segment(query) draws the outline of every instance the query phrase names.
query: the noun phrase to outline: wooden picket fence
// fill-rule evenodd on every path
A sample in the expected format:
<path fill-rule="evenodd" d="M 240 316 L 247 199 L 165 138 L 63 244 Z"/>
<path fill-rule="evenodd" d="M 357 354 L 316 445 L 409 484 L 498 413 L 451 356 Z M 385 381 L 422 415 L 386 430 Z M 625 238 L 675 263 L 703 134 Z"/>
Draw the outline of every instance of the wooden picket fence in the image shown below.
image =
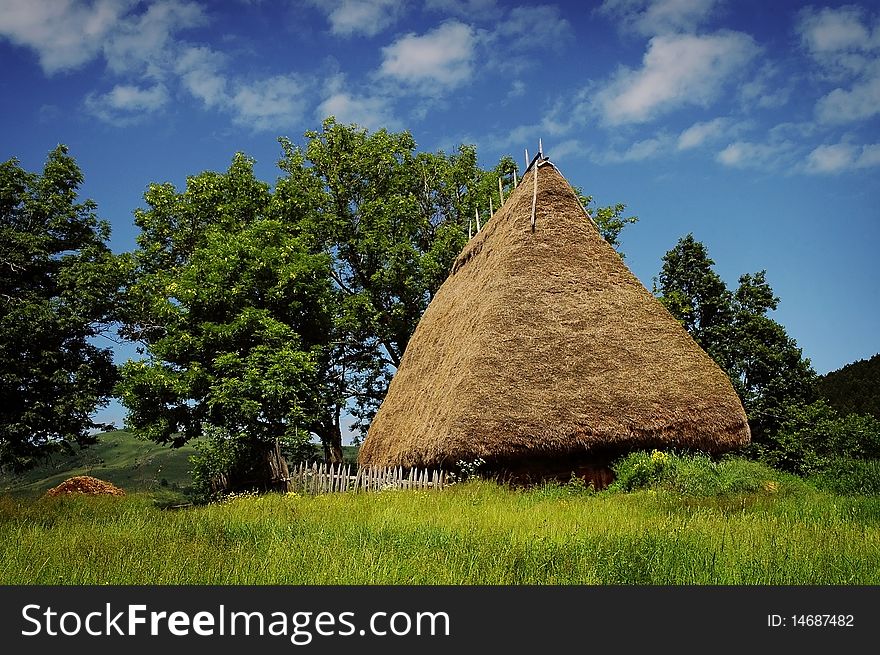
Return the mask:
<path fill-rule="evenodd" d="M 442 489 L 451 482 L 445 471 L 413 468 L 405 471 L 402 467 L 391 468 L 358 467 L 351 465 L 316 463 L 302 463 L 289 469 L 287 480 L 288 491 L 313 495 L 326 493 L 345 492 L 377 491 L 389 489 Z"/>

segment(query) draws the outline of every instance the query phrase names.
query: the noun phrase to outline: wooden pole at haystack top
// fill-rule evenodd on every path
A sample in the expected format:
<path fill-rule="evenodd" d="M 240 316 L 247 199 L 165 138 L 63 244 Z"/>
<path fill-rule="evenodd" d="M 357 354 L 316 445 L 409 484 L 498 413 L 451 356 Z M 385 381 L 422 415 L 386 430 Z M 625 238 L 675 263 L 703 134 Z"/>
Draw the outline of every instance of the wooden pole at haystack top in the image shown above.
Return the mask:
<path fill-rule="evenodd" d="M 478 209 L 475 208 L 475 212 L 477 228 L 477 232 L 479 232 L 481 228 L 479 213 Z"/>
<path fill-rule="evenodd" d="M 537 178 L 538 174 L 539 166 L 535 165 L 533 172 L 533 194 L 531 206 L 531 228 L 533 232 L 535 228 L 536 218 L 536 209 L 537 187 Z"/>
<path fill-rule="evenodd" d="M 498 180 L 498 184 L 500 200 L 500 206 L 503 206 L 504 200 L 503 191 L 503 187 L 501 177 L 499 176 Z"/>

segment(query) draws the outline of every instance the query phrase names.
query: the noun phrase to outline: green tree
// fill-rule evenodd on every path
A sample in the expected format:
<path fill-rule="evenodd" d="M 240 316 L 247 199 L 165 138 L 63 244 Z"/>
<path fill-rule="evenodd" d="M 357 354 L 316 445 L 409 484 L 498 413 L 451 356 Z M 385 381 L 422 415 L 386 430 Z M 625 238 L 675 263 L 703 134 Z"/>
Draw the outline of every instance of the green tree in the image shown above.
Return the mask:
<path fill-rule="evenodd" d="M 778 431 L 791 406 L 803 404 L 810 400 L 815 379 L 809 360 L 804 358 L 801 350 L 780 324 L 767 315 L 778 307 L 779 300 L 766 280 L 766 271 L 741 276 L 736 291 L 732 293 L 714 270 L 714 263 L 703 244 L 688 235 L 664 256 L 662 269 L 655 284 L 655 293 L 667 308 L 682 324 L 700 345 L 728 374 L 747 411 L 754 442 L 765 441 Z"/>
<path fill-rule="evenodd" d="M 330 259 L 330 274 L 334 282 L 334 318 L 329 348 L 324 355 L 321 379 L 325 410 L 311 427 L 320 436 L 330 460 L 341 461 L 341 420 L 345 412 L 352 414 L 358 427 L 366 427 L 384 397 L 393 367 L 398 366 L 415 326 L 467 240 L 469 222 L 479 208 L 488 221 L 488 196 L 497 189 L 498 178 L 513 171 L 513 162 L 505 158 L 494 171 L 480 170 L 474 147 L 462 146 L 456 154 L 416 153 L 416 145 L 410 133 L 369 132 L 354 125 L 340 125 L 331 118 L 324 121 L 321 131 L 306 132 L 306 148 L 298 149 L 287 139 L 280 140 L 285 154 L 279 165 L 287 176 L 279 181 L 276 192 L 281 205 L 312 207 L 309 231 L 323 241 L 323 250 Z"/>
<path fill-rule="evenodd" d="M 588 212 L 603 238 L 613 247 L 617 250 L 621 257 L 625 256 L 621 249 L 620 235 L 627 225 L 635 224 L 639 220 L 637 216 L 624 216 L 626 205 L 621 203 L 604 207 L 595 206 L 592 195 L 586 195 L 576 186 L 575 191 L 582 205 Z"/>
<path fill-rule="evenodd" d="M 65 146 L 61 145 L 50 152 L 42 174 L 27 172 L 13 159 L 0 164 L 0 374 L 0 465 L 17 470 L 29 467 L 45 455 L 75 444 L 94 443 L 93 429 L 103 427 L 90 418 L 96 408 L 106 404 L 117 377 L 110 350 L 95 345 L 95 338 L 110 331 L 123 269 L 106 244 L 110 234 L 109 224 L 96 218 L 96 205 L 92 200 L 78 201 L 78 191 L 84 177 Z"/>
<path fill-rule="evenodd" d="M 765 443 L 759 445 L 759 456 L 774 467 L 802 475 L 807 475 L 823 471 L 842 459 L 880 459 L 880 421 L 870 415 L 849 414 L 841 417 L 832 406 L 821 399 L 810 404 L 793 406 L 789 408 L 777 431 L 769 436 Z"/>
<path fill-rule="evenodd" d="M 135 211 L 135 222 L 141 229 L 134 254 L 135 270 L 125 310 L 124 335 L 143 344 L 146 359 L 125 363 L 119 390 L 131 427 L 156 442 L 179 445 L 208 431 L 216 441 L 234 441 L 234 447 L 214 449 L 234 453 L 221 472 L 228 488 L 271 486 L 283 473 L 282 448 L 300 448 L 309 438 L 308 428 L 318 410 L 313 392 L 332 320 L 327 256 L 317 253 L 316 243 L 298 218 L 311 207 L 277 202 L 267 185 L 254 178 L 252 161 L 238 153 L 226 173 L 207 172 L 188 178 L 183 194 L 169 184 L 151 184 L 144 197 L 149 208 Z"/>

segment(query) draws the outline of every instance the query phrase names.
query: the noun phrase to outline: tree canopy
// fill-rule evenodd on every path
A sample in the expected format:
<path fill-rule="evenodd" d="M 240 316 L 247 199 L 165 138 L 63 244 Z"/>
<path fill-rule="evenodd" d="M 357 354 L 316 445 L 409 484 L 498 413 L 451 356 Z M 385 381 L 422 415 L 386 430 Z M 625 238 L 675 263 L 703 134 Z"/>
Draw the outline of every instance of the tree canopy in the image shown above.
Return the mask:
<path fill-rule="evenodd" d="M 860 413 L 869 414 L 880 420 L 880 353 L 868 359 L 853 362 L 835 371 L 830 372 L 820 378 L 817 384 L 817 393 L 842 414 Z"/>
<path fill-rule="evenodd" d="M 784 420 L 789 406 L 808 402 L 812 397 L 815 374 L 808 359 L 804 358 L 801 350 L 780 324 L 767 315 L 777 308 L 779 301 L 766 279 L 766 271 L 742 275 L 736 290 L 732 292 L 714 270 L 714 264 L 704 244 L 687 234 L 663 258 L 663 265 L 655 285 L 655 292 L 660 300 L 688 331 L 702 348 L 727 372 L 745 407 L 750 423 L 753 440 L 760 442 L 776 432 Z"/>
<path fill-rule="evenodd" d="M 84 176 L 63 144 L 50 152 L 41 174 L 24 171 L 15 158 L 0 164 L 0 465 L 18 470 L 33 465 L 40 457 L 74 444 L 94 442 L 93 430 L 102 427 L 91 419 L 94 409 L 107 403 L 117 377 L 110 348 L 98 346 L 95 338 L 108 331 L 115 316 L 123 268 L 108 247 L 109 225 L 96 216 L 96 204 L 90 200 L 78 201 L 78 191 Z"/>
<path fill-rule="evenodd" d="M 146 358 L 125 363 L 118 394 L 129 411 L 128 421 L 138 432 L 158 442 L 179 445 L 202 434 L 209 425 L 229 439 L 236 439 L 242 455 L 232 471 L 223 472 L 238 484 L 268 484 L 271 478 L 265 465 L 283 443 L 308 441 L 308 427 L 319 410 L 314 395 L 322 353 L 332 321 L 330 288 L 326 256 L 316 252 L 314 240 L 299 221 L 301 208 L 277 203 L 267 185 L 254 177 L 252 161 L 239 153 L 225 173 L 208 172 L 188 178 L 185 191 L 179 193 L 169 184 L 152 184 L 144 195 L 148 208 L 136 211 L 135 222 L 141 229 L 133 259 L 135 266 L 125 305 L 123 334 L 144 345 Z"/>

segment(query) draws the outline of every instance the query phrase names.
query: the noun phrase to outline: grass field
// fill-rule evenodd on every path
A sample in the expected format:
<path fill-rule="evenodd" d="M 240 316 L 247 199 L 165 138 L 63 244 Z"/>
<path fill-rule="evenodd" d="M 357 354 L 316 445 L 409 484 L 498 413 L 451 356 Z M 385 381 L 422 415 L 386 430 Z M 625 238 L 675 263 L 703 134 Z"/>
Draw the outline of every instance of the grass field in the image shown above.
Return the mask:
<path fill-rule="evenodd" d="M 364 494 L 337 494 L 314 497 L 276 494 L 233 498 L 222 503 L 174 510 L 160 509 L 148 493 L 122 497 L 0 498 L 0 584 L 726 584 L 749 585 L 788 584 L 880 584 L 880 497 L 843 497 L 822 492 L 799 480 L 780 476 L 757 491 L 698 496 L 663 489 L 593 493 L 564 485 L 519 491 L 480 481 L 453 486 L 441 492 L 390 491 Z"/>

